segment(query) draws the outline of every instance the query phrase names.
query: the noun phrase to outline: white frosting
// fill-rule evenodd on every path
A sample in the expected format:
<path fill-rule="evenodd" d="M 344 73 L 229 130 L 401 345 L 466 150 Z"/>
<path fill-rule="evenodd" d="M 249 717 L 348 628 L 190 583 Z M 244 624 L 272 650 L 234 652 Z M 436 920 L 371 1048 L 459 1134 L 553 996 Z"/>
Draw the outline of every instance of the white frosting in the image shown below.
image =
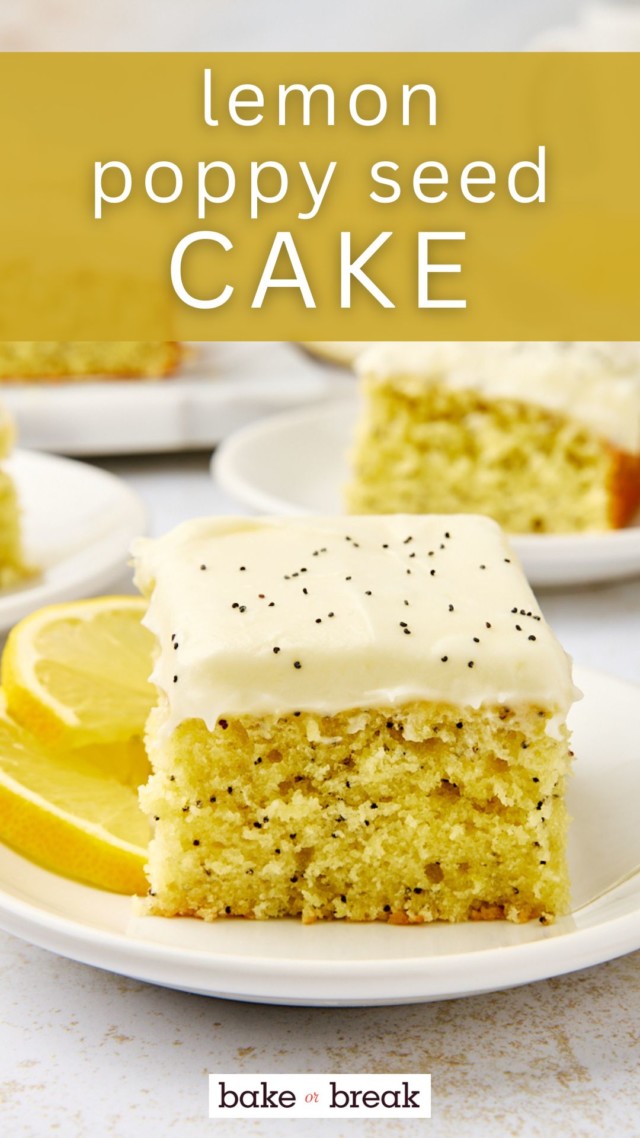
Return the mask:
<path fill-rule="evenodd" d="M 158 639 L 159 653 L 152 679 L 168 699 L 168 730 L 185 720 L 202 718 L 211 730 L 221 715 L 288 713 L 297 709 L 327 714 L 354 708 L 398 706 L 412 700 L 439 700 L 465 706 L 529 704 L 546 707 L 562 720 L 575 696 L 569 659 L 540 614 L 533 594 L 499 527 L 490 519 L 473 516 L 397 516 L 324 519 L 269 519 L 211 518 L 187 522 L 159 540 L 139 539 L 134 546 L 137 585 L 151 598 L 145 623 Z"/>
<path fill-rule="evenodd" d="M 408 394 L 418 394 L 426 383 L 440 383 L 456 389 L 472 389 L 491 399 L 512 399 L 533 404 L 576 420 L 619 448 L 633 454 L 640 453 L 640 344 L 635 342 L 616 343 L 600 342 L 407 342 L 377 344 L 358 358 L 356 370 L 374 383 L 389 381 Z"/>

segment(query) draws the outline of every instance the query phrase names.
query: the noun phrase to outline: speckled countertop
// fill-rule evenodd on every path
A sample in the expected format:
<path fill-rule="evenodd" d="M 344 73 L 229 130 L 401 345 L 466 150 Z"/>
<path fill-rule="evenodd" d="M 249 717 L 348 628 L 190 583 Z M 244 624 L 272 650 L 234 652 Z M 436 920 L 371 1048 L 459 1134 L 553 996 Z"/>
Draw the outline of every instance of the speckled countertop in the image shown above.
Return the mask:
<path fill-rule="evenodd" d="M 436 1138 L 483 1138 L 490 1135 L 556 1138 L 640 1138 L 640 952 L 578 973 L 504 992 L 424 1005 L 333 1010 L 259 1006 L 221 1001 L 153 987 L 65 960 L 0 932 L 1 991 L 0 1058 L 0 1126 L 6 1138 L 103 1138 L 189 1138 L 215 1132 L 220 1138 L 301 1132 L 302 1123 L 210 1121 L 207 1116 L 207 1071 L 260 1073 L 429 1071 L 432 1075 L 432 1119 L 421 1121 L 304 1122 L 304 1133 L 316 1138 L 363 1138 L 376 1135 L 432 1135 Z M 560 637 L 577 661 L 640 682 L 640 581 L 569 591 L 546 591 L 539 599 Z M 151 532 L 159 534 L 188 515 L 231 511 L 234 506 L 211 484 L 205 455 L 113 460 L 101 463 L 137 487 L 149 507 Z"/>
<path fill-rule="evenodd" d="M 147 986 L 61 959 L 23 943 L 3 938 L 3 957 L 9 967 L 2 1052 L 3 1133 L 12 1138 L 110 1136 L 125 1138 L 148 1135 L 193 1138 L 210 1132 L 226 1136 L 288 1133 L 286 1123 L 210 1122 L 207 1118 L 207 1071 L 214 1070 L 260 1072 L 429 1070 L 432 1074 L 432 1120 L 420 1122 L 306 1122 L 304 1132 L 324 1138 L 422 1134 L 448 1138 L 491 1135 L 551 1138 L 636 1138 L 640 1131 L 639 1031 L 640 953 L 569 976 L 506 992 L 435 1004 L 368 1009 L 304 1009 L 228 1003 Z"/>

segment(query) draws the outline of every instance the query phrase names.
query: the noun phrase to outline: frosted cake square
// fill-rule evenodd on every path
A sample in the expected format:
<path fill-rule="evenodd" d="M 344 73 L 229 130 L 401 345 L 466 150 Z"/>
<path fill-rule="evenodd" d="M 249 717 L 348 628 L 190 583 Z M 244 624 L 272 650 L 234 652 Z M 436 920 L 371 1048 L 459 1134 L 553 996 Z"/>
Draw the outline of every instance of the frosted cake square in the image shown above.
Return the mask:
<path fill-rule="evenodd" d="M 358 359 L 364 402 L 355 442 L 347 501 L 350 513 L 476 512 L 487 514 L 513 533 L 599 531 L 627 525 L 640 503 L 640 345 L 627 343 L 441 343 L 377 344 Z"/>
<path fill-rule="evenodd" d="M 499 527 L 489 519 L 469 516 L 391 516 L 323 519 L 204 519 L 186 523 L 160 540 L 140 539 L 134 548 L 137 584 L 150 599 L 145 623 L 156 637 L 158 703 L 147 724 L 147 744 L 153 772 L 140 800 L 156 826 L 150 848 L 148 912 L 167 916 L 332 919 L 410 923 L 500 918 L 548 921 L 567 908 L 565 780 L 571 763 L 565 716 L 574 697 L 569 660 L 552 633 Z"/>

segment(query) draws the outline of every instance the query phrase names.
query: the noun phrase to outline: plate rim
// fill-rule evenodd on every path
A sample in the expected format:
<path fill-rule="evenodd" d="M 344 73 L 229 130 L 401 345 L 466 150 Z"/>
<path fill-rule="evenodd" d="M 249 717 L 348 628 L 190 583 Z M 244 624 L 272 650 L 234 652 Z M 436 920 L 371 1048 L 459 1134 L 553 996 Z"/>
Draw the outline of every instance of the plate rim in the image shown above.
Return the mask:
<path fill-rule="evenodd" d="M 640 893 L 633 909 L 600 922 L 554 935 L 553 925 L 535 940 L 440 954 L 365 959 L 353 958 L 239 955 L 235 953 L 159 942 L 119 931 L 105 929 L 47 909 L 30 900 L 7 891 L 0 882 L 0 927 L 59 955 L 143 981 L 219 997 L 265 1003 L 298 1004 L 309 1006 L 352 1006 L 415 1003 L 501 990 L 576 971 L 617 957 L 640 948 Z M 614 684 L 637 696 L 640 686 L 599 669 L 577 668 L 577 679 Z M 625 891 L 640 879 L 640 868 L 599 897 L 569 914 L 569 918 Z M 384 994 L 372 995 L 374 985 L 384 985 Z M 131 898 L 121 897 L 122 903 L 132 907 Z M 95 895 L 102 892 L 86 885 Z"/>
<path fill-rule="evenodd" d="M 10 896 L 0 887 L 0 929 L 65 958 L 142 981 L 221 998 L 263 1003 L 301 1004 L 307 1006 L 368 1006 L 426 1002 L 498 991 L 564 975 L 623 956 L 640 948 L 640 908 L 592 927 L 521 944 L 496 946 L 465 953 L 404 957 L 393 960 L 340 960 L 340 974 L 336 976 L 336 959 L 283 957 L 261 959 L 256 969 L 256 959 L 156 943 L 79 924 L 67 917 L 50 914 L 29 902 Z M 366 992 L 368 984 L 389 981 L 389 971 L 395 967 L 398 973 L 383 995 Z M 301 983 L 315 987 L 314 994 L 292 992 Z M 512 966 L 496 981 L 496 969 L 500 961 Z M 208 978 L 205 987 L 192 982 L 203 974 Z M 469 985 L 460 984 L 464 974 L 469 978 Z M 611 889 L 611 895 L 629 882 Z"/>
<path fill-rule="evenodd" d="M 281 426 L 296 427 L 299 421 L 306 422 L 311 414 L 332 418 L 341 406 L 352 410 L 357 407 L 357 400 L 354 396 L 322 400 L 321 404 L 286 411 L 246 425 L 231 434 L 218 445 L 212 455 L 210 465 L 211 475 L 226 493 L 251 508 L 273 514 L 285 514 L 289 516 L 314 516 L 312 510 L 301 508 L 293 509 L 282 500 L 256 487 L 249 487 L 243 478 L 239 478 L 232 465 L 238 449 L 244 447 Z M 238 485 L 246 488 L 239 492 Z"/>

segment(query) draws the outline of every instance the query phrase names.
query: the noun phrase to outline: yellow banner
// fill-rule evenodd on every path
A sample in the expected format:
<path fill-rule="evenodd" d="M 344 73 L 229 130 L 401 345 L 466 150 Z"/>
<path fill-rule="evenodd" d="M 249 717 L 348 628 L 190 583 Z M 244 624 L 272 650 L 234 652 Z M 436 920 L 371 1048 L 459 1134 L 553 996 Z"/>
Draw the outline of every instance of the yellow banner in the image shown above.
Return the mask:
<path fill-rule="evenodd" d="M 3 54 L 0 58 L 0 124 L 3 158 L 0 186 L 0 338 L 13 340 L 296 339 L 640 339 L 640 67 L 634 54 L 335 54 Z"/>

